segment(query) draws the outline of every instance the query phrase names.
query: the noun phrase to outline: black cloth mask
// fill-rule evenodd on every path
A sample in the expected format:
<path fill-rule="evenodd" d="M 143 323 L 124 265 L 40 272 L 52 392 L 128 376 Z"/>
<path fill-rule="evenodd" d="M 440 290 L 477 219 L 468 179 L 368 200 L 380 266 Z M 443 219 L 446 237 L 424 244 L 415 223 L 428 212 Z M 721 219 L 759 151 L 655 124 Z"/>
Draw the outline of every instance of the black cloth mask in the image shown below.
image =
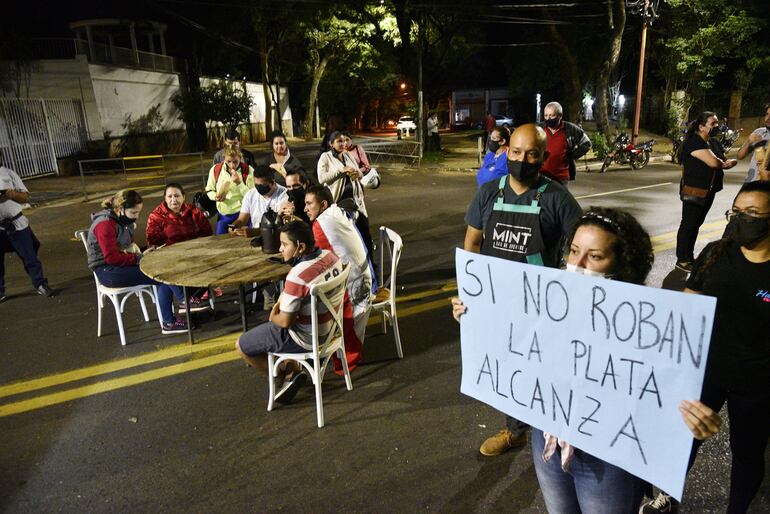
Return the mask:
<path fill-rule="evenodd" d="M 734 226 L 734 230 L 730 238 L 741 246 L 746 246 L 767 236 L 770 231 L 770 223 L 768 218 L 761 218 L 753 217 L 743 213 L 736 215 L 733 221 Z"/>
<path fill-rule="evenodd" d="M 495 152 L 500 148 L 500 141 L 490 140 L 488 142 L 488 147 L 490 151 Z"/>
<path fill-rule="evenodd" d="M 537 161 L 535 164 L 524 161 L 507 160 L 507 166 L 509 174 L 513 176 L 513 178 L 520 182 L 523 182 L 537 175 L 543 163 L 542 161 Z"/>
<path fill-rule="evenodd" d="M 259 184 L 255 185 L 256 189 L 260 195 L 264 196 L 268 194 L 270 192 L 271 186 L 267 185 L 264 185 Z"/>
<path fill-rule="evenodd" d="M 716 138 L 720 136 L 721 132 L 720 126 L 719 128 L 718 126 L 712 128 L 709 133 L 709 137 L 714 138 Z"/>
<path fill-rule="evenodd" d="M 561 121 L 559 118 L 552 118 L 550 119 L 546 119 L 545 121 L 545 125 L 550 128 L 557 128 Z"/>
<path fill-rule="evenodd" d="M 118 220 L 121 225 L 127 226 L 132 224 L 136 222 L 136 219 L 129 218 L 129 217 L 124 214 L 122 214 L 118 216 Z"/>

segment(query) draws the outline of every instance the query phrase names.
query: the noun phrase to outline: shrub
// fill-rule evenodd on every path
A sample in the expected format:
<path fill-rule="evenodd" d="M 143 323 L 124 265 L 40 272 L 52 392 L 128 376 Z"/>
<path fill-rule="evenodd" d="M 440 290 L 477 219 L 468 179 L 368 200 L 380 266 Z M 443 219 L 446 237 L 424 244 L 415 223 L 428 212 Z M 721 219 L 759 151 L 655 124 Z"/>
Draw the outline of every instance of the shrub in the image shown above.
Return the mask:
<path fill-rule="evenodd" d="M 600 132 L 589 132 L 589 138 L 591 142 L 593 151 L 596 157 L 600 160 L 604 160 L 610 150 L 608 143 L 605 136 Z"/>

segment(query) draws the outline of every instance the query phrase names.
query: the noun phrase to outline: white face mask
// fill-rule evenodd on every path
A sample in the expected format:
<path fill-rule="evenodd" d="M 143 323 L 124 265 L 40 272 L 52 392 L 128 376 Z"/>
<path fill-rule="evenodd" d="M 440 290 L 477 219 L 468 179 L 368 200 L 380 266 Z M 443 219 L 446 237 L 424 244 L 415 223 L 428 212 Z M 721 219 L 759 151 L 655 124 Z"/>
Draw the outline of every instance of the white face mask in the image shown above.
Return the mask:
<path fill-rule="evenodd" d="M 609 276 L 602 272 L 593 271 L 573 264 L 567 263 L 566 266 L 566 271 L 576 273 L 582 274 L 588 276 L 596 277 L 601 278 L 609 278 Z"/>

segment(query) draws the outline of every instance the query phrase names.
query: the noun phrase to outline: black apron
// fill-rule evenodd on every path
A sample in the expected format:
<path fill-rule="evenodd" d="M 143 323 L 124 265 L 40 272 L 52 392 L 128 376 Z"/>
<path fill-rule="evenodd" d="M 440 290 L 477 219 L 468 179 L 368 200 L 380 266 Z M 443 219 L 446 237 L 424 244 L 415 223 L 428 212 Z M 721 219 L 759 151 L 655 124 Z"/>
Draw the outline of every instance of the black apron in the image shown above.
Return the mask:
<path fill-rule="evenodd" d="M 545 249 L 545 245 L 540 227 L 539 215 L 541 209 L 539 202 L 542 194 L 550 184 L 549 178 L 537 191 L 534 199 L 529 205 L 519 204 L 509 204 L 504 202 L 504 190 L 508 176 L 500 177 L 499 186 L 499 194 L 485 228 L 481 250 L 481 254 L 519 262 L 524 262 L 535 265 L 544 265 L 542 254 Z"/>

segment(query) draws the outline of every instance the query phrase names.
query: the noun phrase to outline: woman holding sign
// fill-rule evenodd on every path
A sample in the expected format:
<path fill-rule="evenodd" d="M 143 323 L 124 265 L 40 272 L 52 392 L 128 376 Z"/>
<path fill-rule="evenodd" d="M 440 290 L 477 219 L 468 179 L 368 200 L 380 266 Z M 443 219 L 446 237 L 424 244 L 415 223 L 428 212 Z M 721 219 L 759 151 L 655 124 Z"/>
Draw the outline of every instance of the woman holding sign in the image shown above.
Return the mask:
<path fill-rule="evenodd" d="M 727 402 L 729 418 L 732 461 L 728 513 L 745 513 L 762 483 L 765 467 L 764 456 L 770 434 L 770 301 L 770 181 L 757 181 L 744 184 L 726 215 L 733 226 L 730 236 L 707 246 L 697 258 L 685 292 L 714 296 L 718 299 L 702 394 L 702 401 L 717 413 Z M 675 501 L 663 492 L 645 507 L 644 513 L 666 512 Z M 692 467 L 700 443 L 696 442 L 689 461 Z"/>
<path fill-rule="evenodd" d="M 547 508 L 550 513 L 636 513 L 643 496 L 645 482 L 624 470 L 571 446 L 568 442 L 533 427 L 531 438 L 534 465 Z M 569 240 L 569 250 L 566 257 L 567 271 L 643 285 L 653 261 L 652 246 L 648 234 L 631 215 L 618 210 L 592 207 L 579 218 Z M 681 403 L 680 412 L 696 438 L 707 437 L 719 431 L 720 420 L 712 410 L 697 401 Z M 452 298 L 453 314 L 458 321 L 467 307 L 457 298 Z"/>

